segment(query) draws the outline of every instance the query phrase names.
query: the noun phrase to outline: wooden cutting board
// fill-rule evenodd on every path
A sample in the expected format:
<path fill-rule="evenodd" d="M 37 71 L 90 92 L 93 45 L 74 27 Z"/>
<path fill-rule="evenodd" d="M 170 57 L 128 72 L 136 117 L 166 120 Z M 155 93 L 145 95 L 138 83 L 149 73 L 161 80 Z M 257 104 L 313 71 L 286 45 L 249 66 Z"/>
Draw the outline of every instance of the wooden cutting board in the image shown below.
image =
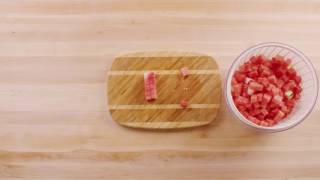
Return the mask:
<path fill-rule="evenodd" d="M 108 83 L 107 88 L 109 110 L 113 119 L 120 124 L 125 126 L 141 128 L 156 128 L 163 129 L 182 128 L 198 126 L 208 124 L 214 120 L 218 112 L 220 106 L 221 92 L 221 80 L 218 67 L 216 61 L 211 57 L 206 55 L 186 52 L 140 52 L 124 55 L 116 58 L 113 63 L 111 69 L 107 74 Z M 152 102 L 146 101 L 144 95 L 144 79 L 143 74 L 148 71 L 152 71 L 156 73 L 156 82 L 158 98 Z M 181 67 L 188 67 L 190 75 L 184 79 L 179 72 Z M 180 101 L 184 99 L 189 102 L 189 107 L 183 110 L 180 106 Z"/>

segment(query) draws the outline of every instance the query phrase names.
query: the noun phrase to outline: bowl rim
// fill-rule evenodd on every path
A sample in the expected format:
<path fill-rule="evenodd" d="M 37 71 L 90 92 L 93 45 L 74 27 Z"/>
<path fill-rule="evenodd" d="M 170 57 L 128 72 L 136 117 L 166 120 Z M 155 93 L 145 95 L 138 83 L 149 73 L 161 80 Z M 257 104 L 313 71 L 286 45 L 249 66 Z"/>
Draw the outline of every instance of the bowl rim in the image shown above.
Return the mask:
<path fill-rule="evenodd" d="M 262 43 L 256 44 L 252 46 L 251 46 L 243 51 L 235 58 L 227 72 L 227 78 L 226 78 L 224 87 L 225 89 L 225 93 L 224 91 L 226 101 L 229 111 L 230 111 L 236 116 L 239 121 L 243 123 L 252 128 L 265 132 L 279 132 L 287 130 L 292 128 L 296 126 L 302 122 L 307 118 L 314 108 L 317 101 L 319 88 L 318 83 L 318 79 L 314 65 L 313 65 L 308 57 L 301 51 L 294 47 L 293 46 L 278 42 L 264 42 Z M 301 56 L 304 61 L 310 66 L 312 75 L 315 80 L 316 95 L 314 99 L 310 108 L 304 116 L 296 122 L 289 125 L 281 128 L 271 127 L 265 127 L 257 125 L 248 120 L 239 112 L 234 103 L 231 94 L 231 85 L 229 85 L 231 82 L 232 76 L 231 72 L 234 68 L 235 70 L 235 65 L 239 60 L 242 57 L 247 53 L 254 50 L 266 46 L 276 46 L 287 49 L 294 52 L 300 56 Z"/>

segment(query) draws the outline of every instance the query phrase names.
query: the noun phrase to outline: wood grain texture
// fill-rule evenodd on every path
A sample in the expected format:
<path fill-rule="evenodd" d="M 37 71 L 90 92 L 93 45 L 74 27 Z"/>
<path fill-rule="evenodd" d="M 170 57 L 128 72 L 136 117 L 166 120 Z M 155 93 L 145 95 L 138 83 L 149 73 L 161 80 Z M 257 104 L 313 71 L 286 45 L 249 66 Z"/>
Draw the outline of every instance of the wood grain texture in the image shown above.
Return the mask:
<path fill-rule="evenodd" d="M 110 113 L 113 119 L 120 124 L 126 126 L 139 128 L 162 129 L 173 129 L 199 126 L 208 124 L 216 118 L 220 107 L 221 95 L 221 79 L 218 67 L 216 62 L 212 57 L 201 54 L 185 52 L 166 52 L 143 52 L 127 54 L 116 58 L 111 66 L 111 70 L 107 72 L 107 83 L 108 105 Z M 149 102 L 145 100 L 144 91 L 144 82 L 143 73 L 151 71 L 156 74 L 156 85 L 158 98 L 155 101 Z M 189 76 L 185 78 L 180 74 L 180 69 L 186 66 L 189 70 Z M 185 110 L 180 106 L 180 100 L 187 100 L 189 105 Z"/>
<path fill-rule="evenodd" d="M 215 58 L 221 71 L 223 79 L 233 60 L 245 49 L 254 44 L 269 41 L 277 41 L 289 44 L 304 52 L 311 60 L 319 74 L 320 62 L 320 2 L 315 0 L 259 0 L 215 0 L 188 0 L 184 1 L 172 0 L 151 1 L 143 0 L 67 0 L 12 0 L 0 2 L 0 179 L 27 179 L 31 180 L 56 179 L 137 179 L 141 180 L 160 179 L 178 179 L 287 180 L 318 180 L 320 176 L 320 145 L 319 102 L 309 117 L 301 124 L 289 131 L 273 134 L 262 134 L 252 131 L 241 124 L 230 114 L 223 101 L 216 120 L 207 126 L 175 131 L 157 131 L 137 130 L 120 126 L 113 121 L 107 109 L 106 92 L 106 71 L 110 69 L 114 58 L 124 53 L 140 51 L 187 51 L 203 53 Z"/>

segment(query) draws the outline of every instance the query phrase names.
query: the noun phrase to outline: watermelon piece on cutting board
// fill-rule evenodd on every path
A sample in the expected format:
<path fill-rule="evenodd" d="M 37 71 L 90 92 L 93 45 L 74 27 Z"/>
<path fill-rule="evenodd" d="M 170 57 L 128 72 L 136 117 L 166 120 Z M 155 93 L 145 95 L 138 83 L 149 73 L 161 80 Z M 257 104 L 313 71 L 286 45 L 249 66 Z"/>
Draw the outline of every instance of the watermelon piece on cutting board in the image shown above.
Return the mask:
<path fill-rule="evenodd" d="M 144 75 L 144 83 L 145 97 L 147 101 L 152 101 L 156 99 L 157 99 L 156 81 L 156 76 L 154 72 L 145 72 Z"/>
<path fill-rule="evenodd" d="M 198 126 L 208 124 L 216 118 L 220 106 L 221 92 L 221 79 L 217 64 L 213 58 L 209 56 L 201 54 L 185 52 L 142 52 L 138 53 L 133 53 L 117 57 L 114 61 L 111 68 L 107 74 L 107 92 L 108 108 L 113 119 L 120 124 L 125 126 L 141 128 L 154 128 L 163 129 L 182 128 Z M 188 68 L 187 76 L 182 76 L 181 68 Z M 188 102 L 187 106 L 181 106 L 182 99 Z M 147 77 L 148 81 L 144 81 Z"/>

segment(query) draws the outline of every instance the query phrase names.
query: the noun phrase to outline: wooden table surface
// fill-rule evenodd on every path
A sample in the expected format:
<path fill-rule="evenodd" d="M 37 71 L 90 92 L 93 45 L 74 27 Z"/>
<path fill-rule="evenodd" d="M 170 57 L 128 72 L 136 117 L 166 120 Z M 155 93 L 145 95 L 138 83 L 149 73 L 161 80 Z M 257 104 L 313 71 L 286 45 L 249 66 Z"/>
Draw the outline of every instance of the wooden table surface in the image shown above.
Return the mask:
<path fill-rule="evenodd" d="M 66 0 L 12 0 L 0 2 L 0 179 L 140 179 L 258 179 L 269 180 L 278 179 L 301 180 L 320 179 L 320 114 L 319 103 L 305 122 L 293 129 L 286 132 L 271 134 L 261 134 L 248 129 L 237 121 L 227 110 L 225 102 L 216 121 L 208 126 L 198 128 L 175 131 L 151 131 L 130 129 L 118 125 L 111 118 L 107 110 L 105 75 L 115 56 L 130 52 L 152 50 L 173 50 L 192 51 L 210 55 L 217 59 L 223 78 L 235 57 L 249 46 L 266 41 L 276 41 L 290 44 L 305 52 L 310 58 L 319 73 L 320 63 L 320 2 L 313 0 L 308 1 L 300 0 L 284 1 L 266 0 L 258 1 L 250 0 L 238 1 L 222 0 L 178 1 L 174 0 L 156 1 L 121 0 L 117 1 L 90 0 L 86 1 Z"/>

